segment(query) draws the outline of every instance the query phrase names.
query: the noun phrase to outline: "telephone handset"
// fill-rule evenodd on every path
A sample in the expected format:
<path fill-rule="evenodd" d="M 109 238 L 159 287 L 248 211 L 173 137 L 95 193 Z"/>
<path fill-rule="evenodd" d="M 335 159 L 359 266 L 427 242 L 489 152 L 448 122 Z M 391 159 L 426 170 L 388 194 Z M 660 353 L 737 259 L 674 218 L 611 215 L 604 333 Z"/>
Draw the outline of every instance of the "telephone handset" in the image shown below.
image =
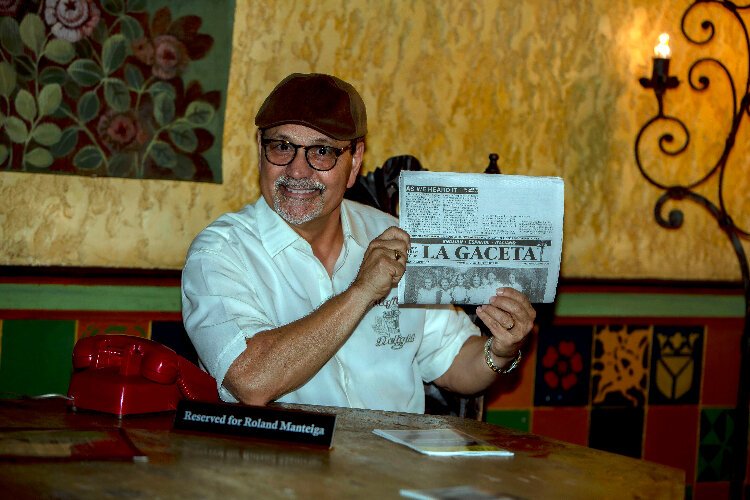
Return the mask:
<path fill-rule="evenodd" d="M 165 346 L 154 341 L 129 335 L 99 335 L 80 339 L 73 348 L 73 367 L 68 394 L 74 409 L 94 410 L 121 415 L 159 412 L 175 410 L 180 399 L 187 399 L 208 402 L 218 402 L 217 386 L 215 379 L 195 365 Z"/>

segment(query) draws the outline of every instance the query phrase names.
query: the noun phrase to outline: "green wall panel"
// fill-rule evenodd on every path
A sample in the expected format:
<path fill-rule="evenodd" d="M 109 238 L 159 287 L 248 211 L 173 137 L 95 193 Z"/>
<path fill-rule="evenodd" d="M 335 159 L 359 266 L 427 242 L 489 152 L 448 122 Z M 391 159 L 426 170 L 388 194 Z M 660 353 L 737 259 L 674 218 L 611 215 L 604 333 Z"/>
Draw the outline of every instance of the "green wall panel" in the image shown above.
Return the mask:
<path fill-rule="evenodd" d="M 495 424 L 514 429 L 526 432 L 529 432 L 530 428 L 530 410 L 489 410 L 486 414 L 486 421 Z"/>
<path fill-rule="evenodd" d="M 11 310 L 61 310 L 96 311 L 144 311 L 177 312 L 181 310 L 181 298 L 179 286 L 79 285 L 14 283 L 0 283 L 0 308 Z M 742 295 L 730 295 L 659 293 L 601 293 L 559 292 L 555 305 L 555 314 L 559 317 L 677 317 L 730 318 L 744 316 L 744 303 Z"/>
<path fill-rule="evenodd" d="M 0 304 L 2 309 L 39 310 L 116 311 L 144 311 L 177 312 L 181 310 L 181 297 L 179 287 L 163 286 L 64 285 L 56 284 L 28 284 L 0 283 Z"/>
<path fill-rule="evenodd" d="M 12 398 L 24 395 L 29 396 L 54 393 L 59 394 L 67 394 L 72 365 L 72 351 L 75 340 L 75 321 L 35 320 L 3 320 L 2 325 L 2 337 L 0 357 L 0 398 Z"/>
<path fill-rule="evenodd" d="M 744 316 L 744 300 L 742 295 L 683 294 L 667 293 L 631 293 L 597 292 L 595 293 L 559 293 L 555 304 L 555 314 L 559 317 L 671 317 L 734 318 Z"/>

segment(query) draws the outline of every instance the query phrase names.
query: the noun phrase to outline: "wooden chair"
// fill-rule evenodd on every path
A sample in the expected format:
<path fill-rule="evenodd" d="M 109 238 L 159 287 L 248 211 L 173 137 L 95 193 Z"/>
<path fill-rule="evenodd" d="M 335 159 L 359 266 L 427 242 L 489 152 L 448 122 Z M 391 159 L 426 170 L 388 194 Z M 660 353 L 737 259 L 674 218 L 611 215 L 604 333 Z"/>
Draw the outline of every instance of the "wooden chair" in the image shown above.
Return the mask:
<path fill-rule="evenodd" d="M 359 174 L 356 184 L 346 191 L 345 198 L 372 206 L 398 217 L 398 182 L 401 171 L 420 171 L 425 170 L 416 157 L 409 155 L 402 155 L 389 158 L 382 166 L 364 176 Z M 436 415 L 451 415 L 483 421 L 484 413 L 484 399 L 482 395 L 466 396 L 455 394 L 431 384 L 425 384 L 425 413 Z M 497 164 L 498 154 L 489 154 L 489 163 L 484 173 L 492 174 L 501 173 Z M 489 335 L 482 322 L 477 319 L 474 313 L 475 306 L 461 306 L 486 335 Z"/>

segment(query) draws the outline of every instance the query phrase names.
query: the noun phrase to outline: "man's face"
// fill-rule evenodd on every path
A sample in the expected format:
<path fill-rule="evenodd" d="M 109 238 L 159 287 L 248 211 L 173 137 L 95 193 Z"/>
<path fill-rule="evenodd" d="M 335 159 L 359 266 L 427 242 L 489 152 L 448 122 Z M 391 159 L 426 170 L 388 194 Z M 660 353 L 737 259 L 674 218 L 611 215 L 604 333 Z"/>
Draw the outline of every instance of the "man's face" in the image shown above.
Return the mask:
<path fill-rule="evenodd" d="M 475 287 L 479 287 L 481 284 L 481 278 L 477 275 L 476 275 L 472 278 L 472 282 Z"/>
<path fill-rule="evenodd" d="M 338 157 L 336 164 L 331 170 L 322 172 L 312 169 L 307 162 L 304 151 L 300 147 L 293 161 L 285 166 L 278 166 L 270 163 L 266 158 L 261 147 L 259 134 L 258 139 L 261 193 L 267 203 L 271 207 L 290 225 L 300 226 L 323 219 L 333 214 L 338 217 L 340 203 L 347 188 L 352 186 L 361 166 L 364 144 L 358 141 L 355 153 L 348 150 Z M 336 140 L 308 127 L 294 124 L 285 124 L 264 131 L 262 138 L 282 140 L 304 146 L 319 145 L 343 148 L 349 145 L 349 141 Z"/>
<path fill-rule="evenodd" d="M 425 278 L 424 282 L 425 288 L 429 289 L 433 287 L 433 282 L 431 278 Z"/>
<path fill-rule="evenodd" d="M 443 278 L 440 283 L 442 288 L 445 290 L 449 289 L 450 287 L 450 282 L 447 278 Z"/>

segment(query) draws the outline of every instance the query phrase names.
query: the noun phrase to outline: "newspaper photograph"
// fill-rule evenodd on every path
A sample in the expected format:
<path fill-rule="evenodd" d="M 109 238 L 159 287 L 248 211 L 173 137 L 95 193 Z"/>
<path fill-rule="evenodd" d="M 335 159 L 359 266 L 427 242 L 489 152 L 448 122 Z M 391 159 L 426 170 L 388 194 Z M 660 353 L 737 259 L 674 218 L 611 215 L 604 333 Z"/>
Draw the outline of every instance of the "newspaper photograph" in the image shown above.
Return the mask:
<path fill-rule="evenodd" d="M 400 227 L 410 235 L 411 243 L 405 273 L 399 283 L 398 298 L 400 304 L 486 304 L 499 287 L 511 287 L 525 293 L 532 303 L 547 303 L 555 300 L 561 260 L 564 206 L 564 184 L 562 178 L 517 175 L 402 171 L 399 180 L 400 205 L 399 209 Z"/>

